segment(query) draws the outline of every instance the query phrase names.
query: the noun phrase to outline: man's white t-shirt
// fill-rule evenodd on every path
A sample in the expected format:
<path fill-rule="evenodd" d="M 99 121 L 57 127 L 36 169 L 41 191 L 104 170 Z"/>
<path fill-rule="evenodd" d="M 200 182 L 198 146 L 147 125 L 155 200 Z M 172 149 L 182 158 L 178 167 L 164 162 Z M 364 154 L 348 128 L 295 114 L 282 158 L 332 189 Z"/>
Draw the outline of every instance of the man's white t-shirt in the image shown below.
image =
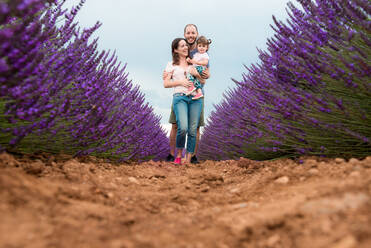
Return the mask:
<path fill-rule="evenodd" d="M 173 71 L 172 77 L 172 81 L 179 81 L 185 79 L 186 79 L 186 75 L 189 71 L 191 66 L 188 66 L 186 70 L 185 70 L 181 67 L 177 65 L 173 65 L 173 64 L 172 60 L 170 63 L 169 61 L 165 69 L 166 72 L 171 72 Z M 176 93 L 187 93 L 188 91 L 188 89 L 186 87 L 182 86 L 175 86 L 174 88 L 173 86 L 174 91 L 174 95 Z"/>
<path fill-rule="evenodd" d="M 209 60 L 209 54 L 208 56 L 207 52 L 200 54 L 202 53 L 196 52 L 193 57 L 193 60 L 197 61 L 195 62 L 198 63 L 197 62 L 202 60 L 205 59 Z M 193 66 L 199 66 L 199 64 L 196 64 Z"/>

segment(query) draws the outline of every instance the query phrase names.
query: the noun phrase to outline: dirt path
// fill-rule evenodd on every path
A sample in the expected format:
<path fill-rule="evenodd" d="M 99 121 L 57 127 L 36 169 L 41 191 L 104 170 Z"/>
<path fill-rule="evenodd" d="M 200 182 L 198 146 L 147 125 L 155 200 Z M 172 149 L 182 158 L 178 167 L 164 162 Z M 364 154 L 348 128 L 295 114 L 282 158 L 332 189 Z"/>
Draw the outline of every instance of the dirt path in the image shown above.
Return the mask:
<path fill-rule="evenodd" d="M 291 247 L 362 248 L 371 247 L 371 156 L 361 161 L 353 159 L 346 163 L 342 159 L 322 161 L 318 158 L 305 159 L 303 165 L 291 160 L 279 160 L 272 162 L 255 162 L 245 159 L 221 162 L 207 161 L 199 165 L 175 167 L 169 163 L 148 163 L 116 166 L 90 157 L 80 161 L 64 156 L 55 157 L 46 155 L 31 157 L 14 157 L 8 154 L 0 154 L 0 247 L 14 248 L 20 247 L 103 247 L 124 248 L 179 247 L 190 248 Z"/>

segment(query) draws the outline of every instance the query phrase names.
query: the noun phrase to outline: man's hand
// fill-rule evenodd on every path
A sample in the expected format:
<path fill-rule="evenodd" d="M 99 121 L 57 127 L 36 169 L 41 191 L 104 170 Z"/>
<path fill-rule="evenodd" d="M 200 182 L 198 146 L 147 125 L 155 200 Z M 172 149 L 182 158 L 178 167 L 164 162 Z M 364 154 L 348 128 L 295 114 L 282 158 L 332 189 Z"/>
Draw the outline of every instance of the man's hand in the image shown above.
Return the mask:
<path fill-rule="evenodd" d="M 208 68 L 200 74 L 198 72 L 193 66 L 190 70 L 190 72 L 193 76 L 197 77 L 201 84 L 205 84 L 206 83 L 206 79 L 209 78 L 210 74 L 209 75 L 209 70 Z"/>
<path fill-rule="evenodd" d="M 208 68 L 202 72 L 200 76 L 204 79 L 208 79 L 210 76 L 209 68 Z"/>

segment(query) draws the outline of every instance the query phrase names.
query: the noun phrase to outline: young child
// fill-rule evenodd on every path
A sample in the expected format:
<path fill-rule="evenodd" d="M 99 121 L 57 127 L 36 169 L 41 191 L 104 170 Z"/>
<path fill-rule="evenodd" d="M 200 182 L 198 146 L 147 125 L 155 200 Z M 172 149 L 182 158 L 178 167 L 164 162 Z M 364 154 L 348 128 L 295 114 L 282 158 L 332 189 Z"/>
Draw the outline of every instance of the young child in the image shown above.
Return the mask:
<path fill-rule="evenodd" d="M 211 45 L 211 40 L 206 39 L 206 37 L 202 36 L 201 36 L 197 39 L 196 44 L 197 52 L 194 54 L 193 59 L 187 58 L 187 63 L 192 63 L 195 68 L 199 74 L 206 69 L 206 67 L 209 63 L 209 57 L 207 53 L 210 43 Z M 193 86 L 190 87 L 188 91 L 187 95 L 190 95 L 196 93 L 192 98 L 194 100 L 198 99 L 203 97 L 202 88 L 202 86 L 198 79 L 190 74 L 188 74 L 188 79 L 193 82 Z"/>

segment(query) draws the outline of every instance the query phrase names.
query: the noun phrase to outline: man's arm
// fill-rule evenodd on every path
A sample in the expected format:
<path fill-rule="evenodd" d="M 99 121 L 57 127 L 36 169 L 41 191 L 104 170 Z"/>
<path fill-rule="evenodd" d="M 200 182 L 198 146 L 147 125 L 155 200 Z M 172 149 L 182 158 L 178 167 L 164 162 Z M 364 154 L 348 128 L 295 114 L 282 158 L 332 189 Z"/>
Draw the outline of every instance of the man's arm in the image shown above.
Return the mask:
<path fill-rule="evenodd" d="M 208 79 L 209 77 L 210 79 L 210 75 L 209 68 L 208 68 L 201 73 L 201 78 L 204 80 Z"/>
<path fill-rule="evenodd" d="M 172 76 L 172 72 L 164 72 L 164 74 L 167 73 L 167 76 L 165 77 L 163 82 L 164 88 L 171 88 L 177 86 L 182 86 L 187 88 L 194 84 L 187 79 L 185 79 L 177 81 L 173 81 L 171 80 Z"/>

